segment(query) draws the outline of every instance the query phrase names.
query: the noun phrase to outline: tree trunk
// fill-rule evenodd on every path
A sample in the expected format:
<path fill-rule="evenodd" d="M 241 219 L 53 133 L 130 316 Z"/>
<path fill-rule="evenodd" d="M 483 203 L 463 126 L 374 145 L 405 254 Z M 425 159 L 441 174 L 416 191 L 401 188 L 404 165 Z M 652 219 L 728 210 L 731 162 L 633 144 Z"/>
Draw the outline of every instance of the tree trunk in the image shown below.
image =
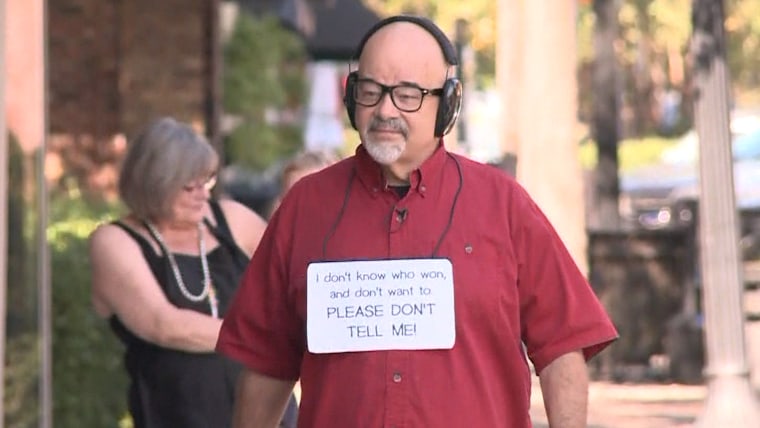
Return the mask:
<path fill-rule="evenodd" d="M 617 36 L 617 16 L 618 8 L 616 0 L 594 0 L 593 5 L 596 21 L 594 38 L 595 58 L 593 73 L 593 114 L 592 133 L 598 149 L 598 160 L 593 176 L 593 183 L 591 187 L 591 205 L 589 209 L 589 225 L 595 229 L 606 230 L 616 230 L 620 224 L 618 204 L 619 193 L 618 170 L 618 124 L 619 113 L 618 97 L 617 64 L 613 45 Z"/>

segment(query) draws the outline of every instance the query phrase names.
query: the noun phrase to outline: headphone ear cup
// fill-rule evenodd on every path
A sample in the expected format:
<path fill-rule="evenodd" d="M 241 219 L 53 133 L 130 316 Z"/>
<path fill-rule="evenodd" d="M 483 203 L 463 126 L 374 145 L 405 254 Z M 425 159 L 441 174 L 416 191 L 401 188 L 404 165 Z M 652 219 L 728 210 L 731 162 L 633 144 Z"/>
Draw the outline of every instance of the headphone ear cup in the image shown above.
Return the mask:
<path fill-rule="evenodd" d="M 463 95 L 463 91 L 461 81 L 456 78 L 450 78 L 444 83 L 437 113 L 434 135 L 439 138 L 449 133 L 453 128 L 459 115 L 461 108 Z"/>
<path fill-rule="evenodd" d="M 354 93 L 357 79 L 358 79 L 358 71 L 354 71 L 349 73 L 346 79 L 345 89 L 344 93 L 343 102 L 346 108 L 348 118 L 353 128 L 357 129 L 355 121 L 355 116 L 356 104 L 354 98 Z"/>

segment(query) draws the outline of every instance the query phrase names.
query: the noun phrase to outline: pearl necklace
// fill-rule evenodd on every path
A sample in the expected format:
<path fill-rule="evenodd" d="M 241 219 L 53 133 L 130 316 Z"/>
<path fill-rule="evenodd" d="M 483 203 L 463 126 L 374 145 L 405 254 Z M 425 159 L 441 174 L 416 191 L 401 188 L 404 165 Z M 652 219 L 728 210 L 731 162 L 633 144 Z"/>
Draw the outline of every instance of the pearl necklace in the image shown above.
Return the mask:
<path fill-rule="evenodd" d="M 203 276 L 203 289 L 200 294 L 196 295 L 192 294 L 186 287 L 173 254 L 168 248 L 162 236 L 152 223 L 146 221 L 145 223 L 150 232 L 158 242 L 163 252 L 168 259 L 177 284 L 180 291 L 184 297 L 193 302 L 200 302 L 207 298 L 209 303 L 211 314 L 214 318 L 218 318 L 218 302 L 215 290 L 211 282 L 210 275 L 206 253 L 205 242 L 202 227 L 202 222 L 198 222 L 199 249 Z"/>

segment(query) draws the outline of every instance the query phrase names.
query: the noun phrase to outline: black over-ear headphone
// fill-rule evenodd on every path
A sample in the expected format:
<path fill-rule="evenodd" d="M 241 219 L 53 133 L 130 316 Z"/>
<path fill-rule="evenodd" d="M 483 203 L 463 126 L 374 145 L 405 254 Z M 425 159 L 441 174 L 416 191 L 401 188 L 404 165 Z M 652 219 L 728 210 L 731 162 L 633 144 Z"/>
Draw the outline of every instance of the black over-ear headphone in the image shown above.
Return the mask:
<path fill-rule="evenodd" d="M 410 22 L 423 28 L 435 38 L 442 50 L 445 59 L 448 65 L 453 66 L 458 65 L 456 50 L 442 30 L 427 18 L 408 15 L 398 15 L 381 20 L 368 30 L 358 45 L 354 58 L 358 60 L 368 39 L 376 32 L 383 27 L 394 22 Z M 444 82 L 436 116 L 434 135 L 440 138 L 452 130 L 461 109 L 463 89 L 460 80 L 455 77 L 450 77 Z M 355 117 L 356 103 L 354 99 L 354 92 L 358 75 L 358 71 L 352 71 L 347 77 L 343 101 L 351 124 L 356 129 Z"/>

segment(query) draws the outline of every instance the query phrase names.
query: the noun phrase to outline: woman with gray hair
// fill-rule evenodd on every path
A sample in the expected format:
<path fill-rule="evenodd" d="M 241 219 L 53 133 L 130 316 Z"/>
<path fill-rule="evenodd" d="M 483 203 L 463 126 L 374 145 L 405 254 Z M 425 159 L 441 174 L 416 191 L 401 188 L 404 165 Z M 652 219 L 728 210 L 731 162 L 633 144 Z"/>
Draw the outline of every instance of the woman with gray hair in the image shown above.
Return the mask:
<path fill-rule="evenodd" d="M 265 222 L 251 210 L 232 200 L 214 200 L 210 198 L 219 165 L 218 155 L 208 142 L 187 125 L 170 118 L 163 118 L 148 125 L 129 145 L 119 177 L 119 193 L 129 212 L 112 223 L 100 225 L 90 237 L 90 255 L 92 274 L 92 299 L 96 312 L 109 320 L 113 330 L 126 346 L 125 363 L 131 382 L 128 394 L 128 405 L 136 428 L 173 427 L 225 427 L 231 425 L 234 390 L 240 368 L 238 364 L 214 352 L 221 322 L 239 280 L 265 229 Z"/>

